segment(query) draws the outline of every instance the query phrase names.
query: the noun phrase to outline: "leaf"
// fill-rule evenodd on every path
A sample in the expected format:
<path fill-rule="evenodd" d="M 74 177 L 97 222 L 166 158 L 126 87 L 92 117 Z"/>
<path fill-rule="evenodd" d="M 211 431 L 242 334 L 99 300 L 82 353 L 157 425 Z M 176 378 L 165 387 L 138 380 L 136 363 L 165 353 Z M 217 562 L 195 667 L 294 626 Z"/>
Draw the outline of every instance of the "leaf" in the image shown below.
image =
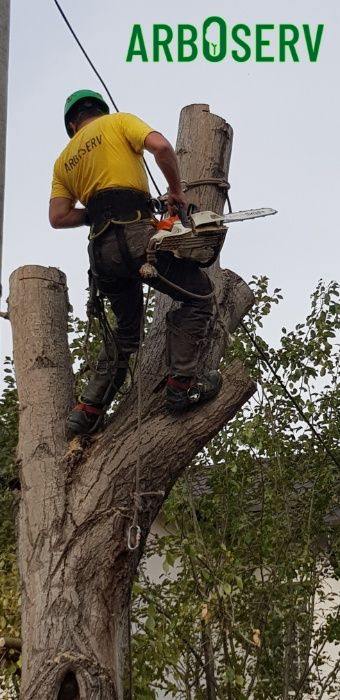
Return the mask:
<path fill-rule="evenodd" d="M 235 577 L 235 581 L 238 588 L 238 589 L 242 591 L 243 589 L 243 582 L 241 577 L 237 575 Z"/>

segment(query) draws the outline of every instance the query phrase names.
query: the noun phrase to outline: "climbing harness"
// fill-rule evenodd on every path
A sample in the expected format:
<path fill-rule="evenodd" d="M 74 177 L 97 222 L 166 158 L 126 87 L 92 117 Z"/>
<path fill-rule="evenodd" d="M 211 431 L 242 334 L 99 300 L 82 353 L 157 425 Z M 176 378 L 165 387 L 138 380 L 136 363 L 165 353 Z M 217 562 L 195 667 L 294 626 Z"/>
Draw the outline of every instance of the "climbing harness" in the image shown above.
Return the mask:
<path fill-rule="evenodd" d="M 109 223 L 124 224 L 134 223 L 142 219 L 150 219 L 153 209 L 153 201 L 149 194 L 132 188 L 115 187 L 111 187 L 100 190 L 89 199 L 86 206 L 89 221 L 91 225 L 90 238 L 94 238 L 101 234 L 102 232 Z"/>

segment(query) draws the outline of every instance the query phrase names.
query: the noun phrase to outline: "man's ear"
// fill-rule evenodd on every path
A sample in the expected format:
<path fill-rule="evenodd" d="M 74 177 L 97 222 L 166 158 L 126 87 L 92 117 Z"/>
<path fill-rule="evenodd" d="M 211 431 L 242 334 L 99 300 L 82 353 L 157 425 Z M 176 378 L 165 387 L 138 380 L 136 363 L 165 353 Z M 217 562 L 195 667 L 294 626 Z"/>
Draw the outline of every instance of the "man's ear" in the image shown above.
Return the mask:
<path fill-rule="evenodd" d="M 68 126 L 71 130 L 73 135 L 75 135 L 77 127 L 77 126 L 76 122 L 74 122 L 70 121 L 69 123 L 68 121 Z"/>

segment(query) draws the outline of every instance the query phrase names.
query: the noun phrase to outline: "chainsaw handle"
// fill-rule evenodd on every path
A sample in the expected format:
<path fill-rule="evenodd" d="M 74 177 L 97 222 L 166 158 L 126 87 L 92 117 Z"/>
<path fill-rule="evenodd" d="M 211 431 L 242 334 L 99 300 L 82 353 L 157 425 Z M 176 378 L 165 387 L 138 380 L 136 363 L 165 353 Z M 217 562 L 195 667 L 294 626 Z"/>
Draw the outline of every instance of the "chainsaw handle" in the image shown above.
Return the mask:
<path fill-rule="evenodd" d="M 190 221 L 188 217 L 186 208 L 182 205 L 176 204 L 178 215 L 183 226 L 186 227 L 190 227 Z"/>

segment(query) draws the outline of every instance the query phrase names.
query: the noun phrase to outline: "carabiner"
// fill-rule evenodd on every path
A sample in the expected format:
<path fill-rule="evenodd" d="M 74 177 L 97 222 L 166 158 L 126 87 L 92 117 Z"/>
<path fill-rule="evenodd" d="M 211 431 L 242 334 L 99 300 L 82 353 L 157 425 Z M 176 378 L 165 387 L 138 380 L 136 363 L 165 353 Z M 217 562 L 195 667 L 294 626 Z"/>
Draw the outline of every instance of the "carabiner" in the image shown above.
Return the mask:
<path fill-rule="evenodd" d="M 131 551 L 135 551 L 138 547 L 140 543 L 141 535 L 141 529 L 139 525 L 132 525 L 129 527 L 128 534 L 128 538 L 127 545 L 129 550 Z"/>

